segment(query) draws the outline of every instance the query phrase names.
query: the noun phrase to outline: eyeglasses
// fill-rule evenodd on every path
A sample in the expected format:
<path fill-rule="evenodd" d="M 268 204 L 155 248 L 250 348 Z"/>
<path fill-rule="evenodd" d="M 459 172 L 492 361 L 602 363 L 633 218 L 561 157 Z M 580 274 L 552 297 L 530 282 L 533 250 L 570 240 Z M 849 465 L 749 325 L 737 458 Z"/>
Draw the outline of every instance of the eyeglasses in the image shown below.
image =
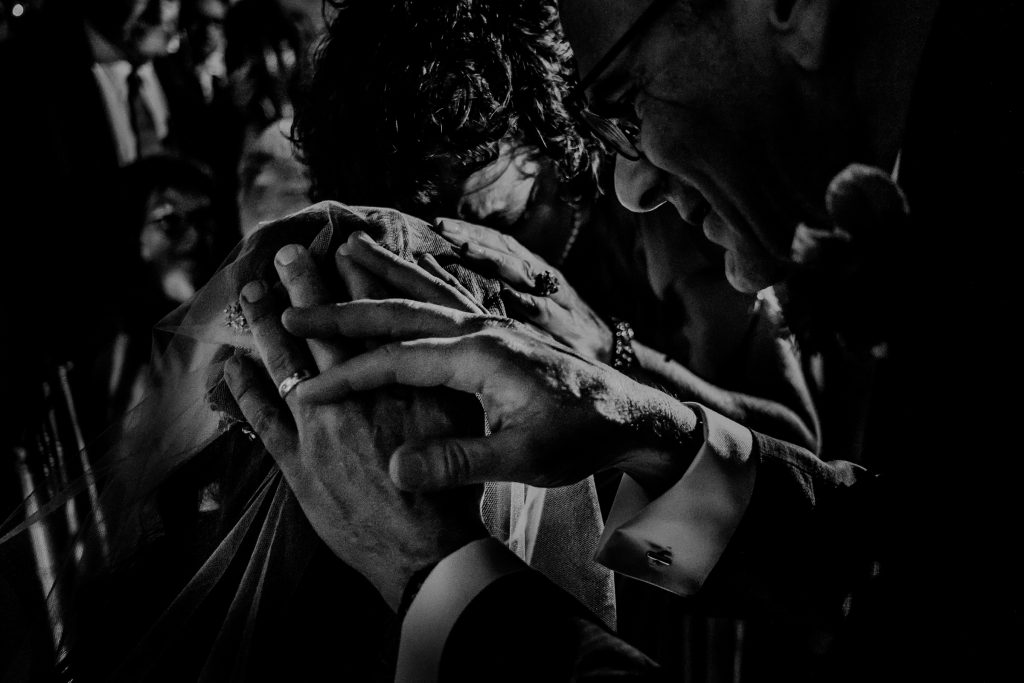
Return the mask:
<path fill-rule="evenodd" d="M 673 0 L 655 0 L 623 34 L 573 90 L 566 99 L 566 106 L 576 110 L 580 120 L 592 131 L 595 136 L 616 153 L 631 161 L 639 160 L 643 155 L 637 145 L 640 132 L 639 121 L 624 118 L 606 117 L 596 114 L 590 110 L 586 91 L 636 37 L 644 30 L 671 4 Z"/>

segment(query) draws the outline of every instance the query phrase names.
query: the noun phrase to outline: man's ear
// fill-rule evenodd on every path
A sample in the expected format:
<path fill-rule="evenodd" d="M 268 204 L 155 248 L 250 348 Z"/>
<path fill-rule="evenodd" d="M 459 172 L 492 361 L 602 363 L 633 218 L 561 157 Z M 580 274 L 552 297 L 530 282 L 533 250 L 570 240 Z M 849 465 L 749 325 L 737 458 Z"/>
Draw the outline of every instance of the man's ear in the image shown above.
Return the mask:
<path fill-rule="evenodd" d="M 815 71 L 822 67 L 826 50 L 830 23 L 835 11 L 837 0 L 771 0 L 767 4 L 769 12 L 769 22 L 775 33 L 776 40 L 782 51 L 804 70 Z"/>

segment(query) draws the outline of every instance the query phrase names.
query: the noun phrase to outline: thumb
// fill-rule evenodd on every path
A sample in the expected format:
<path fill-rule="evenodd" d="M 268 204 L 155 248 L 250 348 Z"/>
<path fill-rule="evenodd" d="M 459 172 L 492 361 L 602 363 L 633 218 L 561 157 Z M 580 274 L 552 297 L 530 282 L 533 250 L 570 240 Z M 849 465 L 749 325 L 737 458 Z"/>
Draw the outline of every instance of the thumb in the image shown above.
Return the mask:
<path fill-rule="evenodd" d="M 512 473 L 502 470 L 513 464 L 511 459 L 498 455 L 502 451 L 500 434 L 490 437 L 437 439 L 415 443 L 404 444 L 395 451 L 389 462 L 389 475 L 398 488 L 409 491 L 427 491 L 448 489 L 488 481 L 509 481 Z"/>

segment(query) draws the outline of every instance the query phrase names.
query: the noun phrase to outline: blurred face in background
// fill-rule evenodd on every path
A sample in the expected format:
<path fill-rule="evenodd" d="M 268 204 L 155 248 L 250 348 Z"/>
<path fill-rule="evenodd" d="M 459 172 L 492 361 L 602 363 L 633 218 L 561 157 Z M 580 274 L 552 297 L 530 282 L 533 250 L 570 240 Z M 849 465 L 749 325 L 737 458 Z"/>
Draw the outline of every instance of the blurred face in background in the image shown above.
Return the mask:
<path fill-rule="evenodd" d="M 176 52 L 180 44 L 179 29 L 180 0 L 135 0 L 131 13 L 124 27 L 124 42 L 129 52 L 142 60 L 148 60 Z"/>
<path fill-rule="evenodd" d="M 238 193 L 239 225 L 245 238 L 267 222 L 278 219 L 305 208 L 309 203 L 310 181 L 306 168 L 298 159 L 288 136 L 292 127 L 292 119 L 283 119 L 271 124 L 258 136 L 246 144 L 239 167 Z"/>
<path fill-rule="evenodd" d="M 248 236 L 264 224 L 300 210 L 309 204 L 308 195 L 310 185 L 308 177 L 303 166 L 295 159 L 273 157 L 268 155 L 258 155 L 251 160 L 252 167 L 246 173 L 249 177 L 239 197 L 239 217 L 243 236 Z"/>
<path fill-rule="evenodd" d="M 222 0 L 198 0 L 195 4 L 191 24 L 188 28 L 190 41 L 193 51 L 193 58 L 198 63 L 203 62 L 216 55 L 222 71 L 226 71 L 223 62 L 226 40 L 223 26 L 227 11 L 227 3 Z"/>
<path fill-rule="evenodd" d="M 319 37 L 326 27 L 325 18 L 325 4 L 320 0 L 276 0 L 286 17 L 292 22 L 304 42 L 309 43 Z M 327 4 L 326 9 L 330 11 L 331 7 Z"/>
<path fill-rule="evenodd" d="M 164 293 L 170 299 L 179 302 L 187 301 L 209 277 L 213 269 L 213 248 L 215 221 L 212 198 L 205 194 L 182 187 L 169 187 L 152 191 L 146 203 L 145 223 L 140 234 L 140 256 L 150 267 L 160 283 Z"/>

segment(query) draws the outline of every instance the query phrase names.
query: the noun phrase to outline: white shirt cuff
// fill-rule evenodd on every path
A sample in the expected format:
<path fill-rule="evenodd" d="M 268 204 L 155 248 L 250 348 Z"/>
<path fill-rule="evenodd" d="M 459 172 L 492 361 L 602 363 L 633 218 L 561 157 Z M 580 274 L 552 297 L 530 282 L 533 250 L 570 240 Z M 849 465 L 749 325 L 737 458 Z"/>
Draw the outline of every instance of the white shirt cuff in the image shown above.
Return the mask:
<path fill-rule="evenodd" d="M 431 571 L 410 606 L 402 625 L 395 681 L 399 683 L 432 683 L 437 681 L 442 652 L 446 641 L 459 616 L 478 594 L 496 580 L 511 573 L 527 569 L 527 565 L 495 538 L 486 538 L 469 543 L 445 558 Z"/>
<path fill-rule="evenodd" d="M 623 477 L 605 526 L 596 559 L 610 569 L 684 596 L 692 595 L 698 591 L 717 562 L 739 524 L 752 496 L 755 477 L 755 466 L 752 458 L 753 440 L 749 430 L 735 422 L 697 404 L 686 404 L 703 416 L 705 441 L 694 460 L 679 482 L 655 500 L 651 500 L 640 485 L 627 476 Z"/>

